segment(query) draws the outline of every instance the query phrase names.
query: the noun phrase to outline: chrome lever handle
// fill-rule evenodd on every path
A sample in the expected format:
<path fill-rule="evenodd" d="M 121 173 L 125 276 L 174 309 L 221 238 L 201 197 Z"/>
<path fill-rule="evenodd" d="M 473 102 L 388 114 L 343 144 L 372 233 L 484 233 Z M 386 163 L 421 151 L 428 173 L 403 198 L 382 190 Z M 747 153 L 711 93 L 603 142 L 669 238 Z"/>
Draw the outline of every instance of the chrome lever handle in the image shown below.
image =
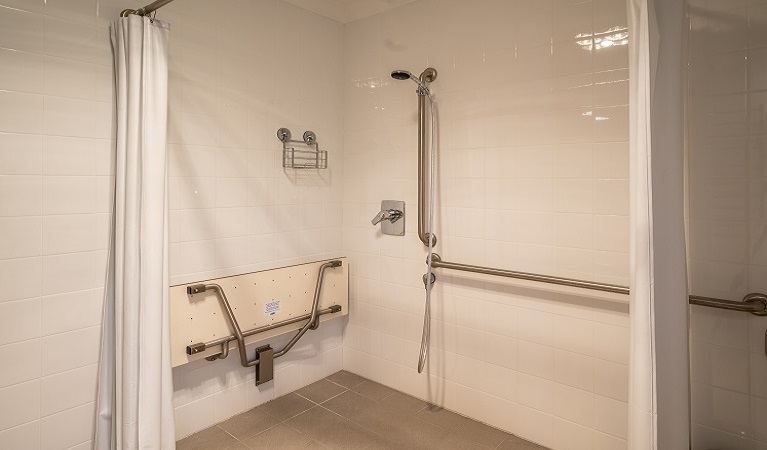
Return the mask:
<path fill-rule="evenodd" d="M 386 210 L 381 210 L 371 221 L 372 225 L 376 225 L 383 221 L 383 220 L 387 220 L 393 223 L 400 219 L 403 215 L 402 211 L 394 209 L 390 209 Z"/>

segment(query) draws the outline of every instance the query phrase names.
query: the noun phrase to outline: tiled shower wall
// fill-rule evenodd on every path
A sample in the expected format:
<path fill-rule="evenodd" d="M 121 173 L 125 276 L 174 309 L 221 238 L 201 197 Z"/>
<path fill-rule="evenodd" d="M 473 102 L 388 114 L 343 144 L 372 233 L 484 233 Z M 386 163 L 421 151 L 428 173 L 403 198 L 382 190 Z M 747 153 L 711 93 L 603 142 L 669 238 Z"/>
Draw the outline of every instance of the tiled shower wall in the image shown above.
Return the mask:
<path fill-rule="evenodd" d="M 437 250 L 445 260 L 628 285 L 628 66 L 625 0 L 537 1 L 484 0 L 477 2 L 422 0 L 345 26 L 344 247 L 352 267 L 352 313 L 344 338 L 344 368 L 553 448 L 612 449 L 626 448 L 628 380 L 628 299 L 440 270 L 433 300 L 432 345 L 428 375 L 416 373 L 424 297 L 425 248 L 417 238 L 416 127 L 417 100 L 414 83 L 390 79 L 392 69 L 406 69 L 418 74 L 429 65 L 440 72 L 432 86 L 439 113 L 438 189 L 436 218 Z M 406 237 L 383 236 L 369 223 L 383 198 L 406 200 Z"/>
<path fill-rule="evenodd" d="M 765 110 L 767 97 L 767 1 L 690 1 L 688 7 L 690 20 L 688 65 L 688 160 L 689 232 L 688 239 L 691 294 L 739 300 L 748 292 L 767 292 L 767 256 L 765 240 L 767 225 L 764 202 L 767 191 L 765 164 L 767 153 Z M 692 391 L 692 435 L 694 448 L 760 449 L 767 447 L 767 405 L 765 340 L 767 318 L 741 313 L 693 306 L 691 319 Z"/>
<path fill-rule="evenodd" d="M 171 285 L 341 256 L 342 171 L 342 25 L 278 0 L 231 0 L 212 8 L 210 0 L 182 0 L 162 9 L 162 16 L 171 22 L 169 123 L 171 262 Z M 342 369 L 342 318 L 326 323 L 316 332 L 309 333 L 288 355 L 275 361 L 275 380 L 256 388 L 254 368 L 242 368 L 236 356 L 214 362 L 201 361 L 174 369 L 177 433 L 180 438 Z M 305 129 L 315 131 L 321 149 L 329 151 L 328 170 L 282 169 L 281 148 L 276 132 L 279 127 L 288 127 L 299 141 Z"/>
<path fill-rule="evenodd" d="M 38 449 L 89 448 L 96 382 L 102 300 L 108 240 L 108 221 L 113 125 L 111 61 L 107 23 L 119 13 L 119 2 L 102 2 L 98 10 L 95 1 L 2 0 L 0 6 L 0 285 L 0 357 L 4 362 L 0 367 L 0 449 Z"/>
<path fill-rule="evenodd" d="M 108 25 L 124 8 L 146 3 L 127 0 L 0 0 L 0 285 L 0 391 L 0 449 L 90 449 L 108 229 L 112 143 L 112 83 Z M 336 256 L 341 250 L 341 122 L 342 25 L 275 0 L 218 2 L 220 7 L 212 9 L 210 1 L 182 0 L 164 8 L 157 17 L 171 23 L 169 133 L 172 284 Z M 277 382 L 255 390 L 252 373 L 239 367 L 232 356 L 224 362 L 192 364 L 175 370 L 177 431 L 180 437 L 342 368 L 340 321 L 335 321 L 302 340 L 302 346 L 279 360 Z M 299 139 L 304 130 L 314 130 L 322 147 L 330 152 L 330 169 L 322 172 L 282 172 L 276 128 L 287 125 Z"/>

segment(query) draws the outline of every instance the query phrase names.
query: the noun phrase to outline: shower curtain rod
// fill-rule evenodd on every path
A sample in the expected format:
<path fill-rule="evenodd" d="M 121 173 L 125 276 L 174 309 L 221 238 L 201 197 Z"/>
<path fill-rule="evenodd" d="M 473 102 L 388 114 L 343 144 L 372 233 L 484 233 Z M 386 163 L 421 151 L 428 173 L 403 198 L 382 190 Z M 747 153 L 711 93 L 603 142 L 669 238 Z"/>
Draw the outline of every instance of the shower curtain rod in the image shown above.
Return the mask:
<path fill-rule="evenodd" d="M 144 16 L 149 14 L 164 6 L 173 1 L 174 0 L 156 0 L 148 5 L 141 8 L 135 10 L 129 9 L 124 10 L 120 13 L 120 17 L 126 17 L 131 14 L 139 15 L 140 16 Z"/>

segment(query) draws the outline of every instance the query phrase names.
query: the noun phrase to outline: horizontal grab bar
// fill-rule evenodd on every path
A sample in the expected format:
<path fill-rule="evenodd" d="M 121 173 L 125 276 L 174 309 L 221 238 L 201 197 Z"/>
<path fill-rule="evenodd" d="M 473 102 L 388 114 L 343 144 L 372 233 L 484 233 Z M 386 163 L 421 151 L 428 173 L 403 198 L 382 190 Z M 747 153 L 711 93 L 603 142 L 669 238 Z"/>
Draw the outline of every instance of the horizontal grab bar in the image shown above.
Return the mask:
<path fill-rule="evenodd" d="M 629 295 L 629 288 L 624 286 L 602 283 L 545 275 L 492 268 L 443 261 L 438 254 L 433 254 L 431 261 L 432 268 L 441 268 L 499 276 L 547 283 L 601 291 Z"/>
<path fill-rule="evenodd" d="M 689 295 L 689 303 L 692 304 L 736 311 L 747 312 L 761 316 L 767 315 L 767 296 L 760 293 L 752 293 L 746 295 L 742 302 L 706 297 Z"/>
<path fill-rule="evenodd" d="M 593 290 L 628 295 L 630 291 L 629 287 L 611 284 L 522 272 L 443 261 L 439 254 L 432 254 L 431 263 L 432 268 L 440 268 L 477 273 L 533 281 Z M 746 312 L 761 316 L 767 316 L 767 295 L 759 293 L 752 293 L 745 296 L 742 302 L 700 296 L 690 295 L 688 300 L 690 304 Z"/>

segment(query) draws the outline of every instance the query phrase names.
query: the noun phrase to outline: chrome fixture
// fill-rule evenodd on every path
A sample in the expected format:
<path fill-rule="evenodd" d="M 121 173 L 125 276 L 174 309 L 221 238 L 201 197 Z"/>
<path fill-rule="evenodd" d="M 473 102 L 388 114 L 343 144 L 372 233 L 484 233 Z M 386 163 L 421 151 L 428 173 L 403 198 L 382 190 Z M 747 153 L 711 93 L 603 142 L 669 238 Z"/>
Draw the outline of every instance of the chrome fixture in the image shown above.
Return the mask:
<path fill-rule="evenodd" d="M 732 301 L 714 298 L 690 295 L 689 298 L 689 303 L 692 304 L 736 311 L 747 312 L 760 316 L 767 316 L 767 295 L 760 293 L 751 293 L 744 296 L 742 302 Z"/>
<path fill-rule="evenodd" d="M 376 225 L 384 220 L 388 220 L 392 223 L 394 223 L 402 217 L 402 211 L 393 209 L 389 209 L 387 210 L 383 210 L 378 213 L 371 221 L 372 225 Z"/>
<path fill-rule="evenodd" d="M 391 72 L 392 78 L 399 80 L 412 80 L 417 83 L 418 105 L 418 237 L 428 249 L 427 272 L 424 276 L 424 282 L 426 294 L 421 343 L 417 371 L 422 374 L 427 362 L 430 343 L 430 308 L 432 288 L 436 277 L 432 271 L 431 258 L 437 239 L 433 232 L 434 224 L 434 198 L 435 176 L 436 140 L 436 106 L 428 85 L 436 79 L 437 71 L 432 68 L 426 68 L 419 77 L 415 77 L 411 72 L 404 70 L 396 70 Z M 430 127 L 427 127 L 427 99 L 430 107 Z M 427 152 L 427 142 L 431 145 Z"/>
<path fill-rule="evenodd" d="M 229 336 L 205 343 L 197 343 L 187 346 L 187 354 L 192 355 L 217 345 L 221 345 L 221 353 L 205 358 L 211 360 L 227 358 L 229 352 L 229 341 L 237 341 L 240 361 L 243 367 L 256 367 L 256 385 L 270 381 L 273 377 L 273 359 L 287 354 L 290 350 L 309 329 L 313 330 L 319 328 L 319 316 L 325 314 L 339 312 L 342 307 L 335 305 L 323 310 L 318 309 L 319 301 L 325 269 L 343 266 L 341 260 L 333 260 L 325 263 L 320 266 L 311 310 L 309 314 L 243 332 L 222 287 L 217 284 L 198 284 L 187 287 L 187 295 L 203 293 L 209 290 L 214 291 L 222 304 L 225 315 L 234 334 Z M 245 337 L 299 321 L 308 320 L 280 351 L 275 352 L 270 345 L 261 346 L 256 349 L 256 357 L 252 361 L 248 358 L 245 346 Z"/>
<path fill-rule="evenodd" d="M 424 245 L 428 246 L 430 237 L 432 246 L 436 245 L 437 238 L 426 230 L 429 213 L 428 201 L 426 197 L 429 190 L 425 184 L 431 172 L 431 161 L 429 157 L 429 152 L 426 151 L 428 139 L 427 132 L 427 98 L 432 95 L 427 85 L 437 78 L 437 71 L 432 68 L 426 68 L 419 77 L 415 77 L 411 72 L 404 70 L 395 70 L 391 72 L 392 78 L 399 80 L 412 80 L 417 83 L 419 87 L 417 91 L 418 95 L 418 168 L 419 179 L 418 188 L 418 235 Z"/>
<path fill-rule="evenodd" d="M 277 135 L 278 139 L 283 143 L 283 151 L 282 164 L 283 168 L 306 169 L 327 169 L 327 151 L 321 151 L 317 142 L 316 134 L 312 131 L 305 131 L 302 137 L 302 141 L 296 140 L 292 140 L 292 134 L 289 128 L 278 128 Z M 299 144 L 314 148 L 311 149 L 298 149 L 288 144 Z"/>
<path fill-rule="evenodd" d="M 145 16 L 168 4 L 174 0 L 156 0 L 148 5 L 141 8 L 135 10 L 129 9 L 124 10 L 120 13 L 120 17 L 126 17 L 129 15 L 133 14 L 141 16 Z"/>
<path fill-rule="evenodd" d="M 422 90 L 425 95 L 430 95 L 430 91 L 428 87 L 427 83 L 433 82 L 437 75 L 436 69 L 428 68 L 421 74 L 420 78 L 405 70 L 395 70 L 391 72 L 391 77 L 398 80 L 405 80 L 410 79 L 419 85 L 419 95 L 421 90 Z"/>
<path fill-rule="evenodd" d="M 443 261 L 438 254 L 433 254 L 431 260 L 431 267 L 440 268 L 477 273 L 546 283 L 627 295 L 631 292 L 629 287 L 611 284 L 544 275 L 493 268 Z M 714 298 L 690 295 L 688 300 L 690 304 L 751 313 L 760 316 L 767 316 L 767 295 L 760 293 L 752 293 L 745 296 L 741 302 Z"/>
<path fill-rule="evenodd" d="M 371 221 L 372 225 L 376 225 L 381 224 L 381 229 L 382 233 L 388 235 L 403 236 L 405 233 L 405 221 L 404 219 L 405 201 L 383 200 L 381 203 L 381 209 Z"/>

